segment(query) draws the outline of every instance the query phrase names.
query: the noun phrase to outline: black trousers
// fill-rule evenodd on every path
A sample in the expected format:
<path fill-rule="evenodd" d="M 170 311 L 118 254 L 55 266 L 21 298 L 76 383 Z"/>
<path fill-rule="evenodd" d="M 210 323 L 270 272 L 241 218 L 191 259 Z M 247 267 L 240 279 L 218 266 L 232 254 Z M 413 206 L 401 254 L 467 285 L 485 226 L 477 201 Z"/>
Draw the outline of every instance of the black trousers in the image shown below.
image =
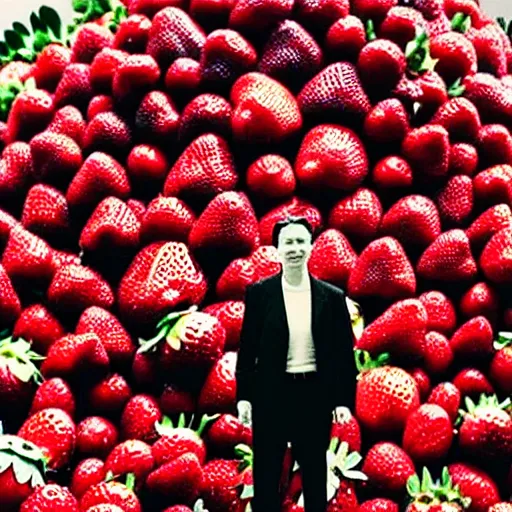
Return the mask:
<path fill-rule="evenodd" d="M 293 455 L 300 467 L 303 488 L 305 512 L 325 512 L 327 503 L 327 473 L 326 452 L 329 446 L 332 421 L 332 410 L 326 406 L 325 399 L 320 391 L 319 381 L 315 372 L 298 377 L 283 375 L 281 386 L 270 396 L 261 396 L 253 401 L 253 472 L 254 494 L 252 505 L 253 512 L 281 512 L 281 501 L 279 491 L 279 486 L 287 444 L 291 442 Z"/>

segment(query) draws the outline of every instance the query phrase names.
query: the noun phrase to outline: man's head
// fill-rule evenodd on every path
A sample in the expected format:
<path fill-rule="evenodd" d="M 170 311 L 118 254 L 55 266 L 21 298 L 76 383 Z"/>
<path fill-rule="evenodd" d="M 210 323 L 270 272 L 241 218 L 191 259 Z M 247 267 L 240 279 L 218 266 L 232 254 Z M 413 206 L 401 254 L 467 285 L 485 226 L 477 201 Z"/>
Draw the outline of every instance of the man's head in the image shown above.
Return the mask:
<path fill-rule="evenodd" d="M 279 256 L 282 264 L 288 268 L 298 268 L 306 265 L 311 253 L 312 247 L 313 229 L 309 222 L 303 217 L 295 217 L 289 216 L 284 220 L 277 222 L 273 228 L 272 239 L 273 245 L 277 247 Z"/>

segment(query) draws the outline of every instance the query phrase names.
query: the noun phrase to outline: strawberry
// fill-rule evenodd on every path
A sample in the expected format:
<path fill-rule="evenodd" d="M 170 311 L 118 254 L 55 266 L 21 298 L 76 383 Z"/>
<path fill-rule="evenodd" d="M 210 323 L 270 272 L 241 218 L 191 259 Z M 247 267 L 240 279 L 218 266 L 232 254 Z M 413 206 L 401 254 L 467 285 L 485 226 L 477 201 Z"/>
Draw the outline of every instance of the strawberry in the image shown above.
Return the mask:
<path fill-rule="evenodd" d="M 112 92 L 112 86 L 115 73 L 118 67 L 128 58 L 128 54 L 123 51 L 110 48 L 104 48 L 95 56 L 90 67 L 90 80 L 95 92 L 108 94 Z"/>
<path fill-rule="evenodd" d="M 24 204 L 21 221 L 23 226 L 28 230 L 41 236 L 53 236 L 67 232 L 70 227 L 70 221 L 68 207 L 65 196 L 58 190 L 48 185 L 42 184 L 36 184 L 28 192 Z"/>
<path fill-rule="evenodd" d="M 86 123 L 80 111 L 76 107 L 69 105 L 57 110 L 52 121 L 47 128 L 47 132 L 58 133 L 65 135 L 74 140 L 77 144 L 81 144 L 86 127 Z"/>
<path fill-rule="evenodd" d="M 101 152 L 93 152 L 85 161 L 80 169 L 71 182 L 67 191 L 66 196 L 68 203 L 71 207 L 91 207 L 96 205 L 103 199 L 109 196 L 113 196 L 125 199 L 130 193 L 130 185 L 124 168 L 115 160 L 110 156 Z"/>
<path fill-rule="evenodd" d="M 472 255 L 468 239 L 464 231 L 457 229 L 453 229 L 442 234 L 428 247 L 422 255 L 417 265 L 417 271 L 423 278 L 444 281 L 454 281 L 471 279 L 476 273 L 477 267 Z"/>
<path fill-rule="evenodd" d="M 497 351 L 494 356 L 490 364 L 489 371 L 489 376 L 495 385 L 506 394 L 510 394 L 512 389 L 512 375 L 511 371 L 512 365 L 512 349 L 511 345 L 512 337 L 509 333 L 502 332 L 498 334 L 498 339 L 494 342 L 494 347 Z"/>
<path fill-rule="evenodd" d="M 158 468 L 150 473 L 146 481 L 146 486 L 149 491 L 163 497 L 179 502 L 188 502 L 193 501 L 199 496 L 199 485 L 201 484 L 203 476 L 203 471 L 199 462 L 195 454 L 191 453 L 185 453 Z"/>
<path fill-rule="evenodd" d="M 175 108 L 174 104 L 170 97 L 165 93 L 160 91 L 150 91 L 142 100 L 136 113 L 135 122 L 135 126 L 142 139 L 151 142 L 158 142 L 162 144 L 169 138 L 174 136 L 179 126 L 179 115 Z"/>
<path fill-rule="evenodd" d="M 263 279 L 267 277 L 270 277 L 278 273 L 281 269 L 281 263 L 277 247 L 270 245 L 261 246 L 251 254 L 250 259 L 252 261 L 256 273 L 259 277 L 259 279 Z"/>
<path fill-rule="evenodd" d="M 498 124 L 490 124 L 482 127 L 479 132 L 478 137 L 478 145 L 479 155 L 482 161 L 488 166 L 503 164 L 512 164 L 512 136 L 509 131 L 505 126 Z"/>
<path fill-rule="evenodd" d="M 512 119 L 512 102 L 508 87 L 491 75 L 486 73 L 479 73 L 468 77 L 462 82 L 466 89 L 464 95 L 476 106 L 484 123 L 501 123 L 506 126 L 510 126 Z"/>
<path fill-rule="evenodd" d="M 44 90 L 36 89 L 31 89 L 20 92 L 12 104 L 7 122 L 7 142 L 23 141 L 27 141 L 45 128 L 51 120 L 53 116 L 56 103 L 50 94 Z"/>
<path fill-rule="evenodd" d="M 366 33 L 364 24 L 360 19 L 352 15 L 340 18 L 332 24 L 327 33 L 325 39 L 325 47 L 330 53 L 346 57 L 344 60 L 351 62 L 355 62 L 361 50 L 366 43 Z"/>
<path fill-rule="evenodd" d="M 198 402 L 198 407 L 200 411 L 216 413 L 231 409 L 235 406 L 236 400 L 236 387 L 235 370 L 237 355 L 235 352 L 225 352 L 214 364 L 207 376 L 199 395 Z"/>
<path fill-rule="evenodd" d="M 166 89 L 169 93 L 178 94 L 190 98 L 197 90 L 201 82 L 200 63 L 192 58 L 177 58 L 168 69 L 165 78 L 165 85 Z"/>
<path fill-rule="evenodd" d="M 446 411 L 452 422 L 453 422 L 457 419 L 461 400 L 461 394 L 458 388 L 452 382 L 442 382 L 435 387 L 434 387 L 429 396 L 427 402 L 429 404 L 434 404 L 440 406 Z"/>
<path fill-rule="evenodd" d="M 121 413 L 132 394 L 130 387 L 124 378 L 119 374 L 110 374 L 102 380 L 95 384 L 89 391 L 88 398 L 88 402 L 93 410 L 106 415 L 117 415 Z"/>
<path fill-rule="evenodd" d="M 246 178 L 246 183 L 249 190 L 253 193 L 264 198 L 287 198 L 293 195 L 296 187 L 296 180 L 293 168 L 285 158 L 279 155 L 268 154 L 259 158 L 251 164 L 247 171 Z"/>
<path fill-rule="evenodd" d="M 129 154 L 127 159 L 126 168 L 129 178 L 143 182 L 145 181 L 149 182 L 157 180 L 164 180 L 169 169 L 169 163 L 166 156 L 158 147 L 145 144 L 141 144 L 133 147 Z"/>
<path fill-rule="evenodd" d="M 190 232 L 196 220 L 195 214 L 183 201 L 175 197 L 165 197 L 159 196 L 150 202 L 141 222 L 140 235 L 141 239 L 146 243 L 158 242 L 164 240 L 174 240 L 182 242 L 186 242 Z"/>
<path fill-rule="evenodd" d="M 93 60 L 96 54 L 105 47 L 111 47 L 113 43 L 114 37 L 112 33 L 106 28 L 93 23 L 87 23 L 80 27 L 74 35 L 74 39 L 72 45 L 72 62 L 79 63 L 90 64 Z"/>
<path fill-rule="evenodd" d="M 114 296 L 112 290 L 108 284 L 96 271 L 84 266 L 71 264 L 58 269 L 55 274 L 48 290 L 48 298 L 56 307 L 70 311 L 82 311 L 91 306 L 97 306 L 107 309 L 111 308 L 114 302 Z"/>
<path fill-rule="evenodd" d="M 184 3 L 183 0 L 133 0 L 129 2 L 128 8 L 131 15 L 138 13 L 143 14 L 151 18 L 161 10 L 166 7 L 170 6 L 174 6 L 182 8 Z"/>
<path fill-rule="evenodd" d="M 161 421 L 162 415 L 158 403 L 153 397 L 144 394 L 135 395 L 127 402 L 123 411 L 120 423 L 122 438 L 126 440 L 135 439 L 151 444 L 159 437 L 155 427 L 156 422 Z"/>
<path fill-rule="evenodd" d="M 379 33 L 380 37 L 387 39 L 395 43 L 405 50 L 407 44 L 416 38 L 418 30 L 425 31 L 427 27 L 426 20 L 420 12 L 408 6 L 399 5 L 391 8 L 387 13 L 379 28 Z"/>
<path fill-rule="evenodd" d="M 459 389 L 462 396 L 467 396 L 478 397 L 481 393 L 493 394 L 494 390 L 488 379 L 480 370 L 473 368 L 465 368 L 453 377 L 453 384 Z"/>
<path fill-rule="evenodd" d="M 230 13 L 229 22 L 229 26 L 233 28 L 252 32 L 268 28 L 270 26 L 274 25 L 283 20 L 291 17 L 292 11 L 294 4 L 293 0 L 267 0 L 262 2 L 251 0 L 242 0 L 239 2 L 235 3 Z"/>
<path fill-rule="evenodd" d="M 52 278 L 54 271 L 52 256 L 52 250 L 48 244 L 43 240 L 35 235 L 31 234 L 20 226 L 16 226 L 11 232 L 1 260 L 2 265 L 12 281 L 30 281 L 38 283 L 48 282 Z"/>
<path fill-rule="evenodd" d="M 16 291 L 13 286 L 11 281 L 2 264 L 0 264 L 0 285 L 3 292 L 0 301 L 0 320 L 3 325 L 12 325 L 19 317 L 22 311 L 21 303 Z"/>
<path fill-rule="evenodd" d="M 385 157 L 376 164 L 372 172 L 372 180 L 375 186 L 381 189 L 407 188 L 411 186 L 413 182 L 413 175 L 411 167 L 406 160 L 398 156 L 392 156 L 388 157 Z"/>
<path fill-rule="evenodd" d="M 236 31 L 228 29 L 220 29 L 214 31 L 207 36 L 201 56 L 200 65 L 201 83 L 210 88 L 223 89 L 229 88 L 235 81 L 239 77 L 245 73 L 253 70 L 256 66 L 258 58 L 256 51 L 253 46 Z"/>
<path fill-rule="evenodd" d="M 146 52 L 156 60 L 162 69 L 167 69 L 172 62 L 181 57 L 187 57 L 198 59 L 205 42 L 206 36 L 202 29 L 182 10 L 174 7 L 166 7 L 158 12 L 153 18 L 146 49 Z"/>
<path fill-rule="evenodd" d="M 308 268 L 312 275 L 318 279 L 324 280 L 341 287 L 345 287 L 357 261 L 357 256 L 349 241 L 341 231 L 332 228 L 326 230 L 315 239 L 310 258 L 308 261 Z"/>
<path fill-rule="evenodd" d="M 437 196 L 437 203 L 441 219 L 447 223 L 460 225 L 470 217 L 473 209 L 473 185 L 470 177 L 463 175 L 451 177 Z"/>
<path fill-rule="evenodd" d="M 432 119 L 433 123 L 441 125 L 448 131 L 451 140 L 473 142 L 477 140 L 481 127 L 480 117 L 477 109 L 467 98 L 457 97 L 451 99 L 446 103 L 440 107 Z"/>
<path fill-rule="evenodd" d="M 42 374 L 46 377 L 51 377 L 56 376 L 75 380 L 84 375 L 88 372 L 105 370 L 109 363 L 108 356 L 99 338 L 95 334 L 90 333 L 81 335 L 68 335 L 61 338 L 51 345 L 46 358 L 41 367 Z"/>
<path fill-rule="evenodd" d="M 438 211 L 434 202 L 426 197 L 418 195 L 411 195 L 403 198 L 393 205 L 383 217 L 380 229 L 382 233 L 394 237 L 406 247 L 412 246 L 425 247 L 434 241 L 441 233 L 441 223 Z"/>
<path fill-rule="evenodd" d="M 20 508 L 20 512 L 32 512 L 36 511 L 43 512 L 49 512 L 52 510 L 65 510 L 71 512 L 79 512 L 77 499 L 73 495 L 67 487 L 62 487 L 56 484 L 48 484 L 42 487 L 38 487 L 32 495 L 26 500 L 25 500 Z"/>
<path fill-rule="evenodd" d="M 258 70 L 262 73 L 278 80 L 286 86 L 296 90 L 300 88 L 320 70 L 323 62 L 323 55 L 322 50 L 313 37 L 300 25 L 296 21 L 286 20 L 279 24 L 268 39 L 258 64 Z"/>
<path fill-rule="evenodd" d="M 28 418 L 23 424 L 18 432 L 18 436 L 40 447 L 47 458 L 48 467 L 52 469 L 58 469 L 64 467 L 69 463 L 75 449 L 76 435 L 76 427 L 71 417 L 63 410 L 56 408 L 49 408 L 37 412 Z"/>
<path fill-rule="evenodd" d="M 349 2 L 345 0 L 329 0 L 319 3 L 314 0 L 298 0 L 295 4 L 295 14 L 298 20 L 301 24 L 311 30 L 320 31 L 323 33 L 335 22 L 339 19 L 344 18 L 349 14 Z"/>
<path fill-rule="evenodd" d="M 182 413 L 193 413 L 196 409 L 195 398 L 193 394 L 174 385 L 166 385 L 160 397 L 160 406 L 164 415 L 178 415 Z"/>
<path fill-rule="evenodd" d="M 194 19 L 200 20 L 202 25 L 206 25 L 211 24 L 215 26 L 220 25 L 225 26 L 229 17 L 230 12 L 234 6 L 233 0 L 192 0 L 190 3 L 190 12 Z"/>
<path fill-rule="evenodd" d="M 106 504 L 102 504 L 96 505 L 87 509 L 87 512 L 123 512 L 122 508 L 116 505 L 112 504 Z"/>
<path fill-rule="evenodd" d="M 218 453 L 229 453 L 233 451 L 238 444 L 243 444 L 250 440 L 251 435 L 251 431 L 250 427 L 244 426 L 238 418 L 230 414 L 221 414 L 210 427 L 206 435 L 208 450 L 213 450 Z"/>
<path fill-rule="evenodd" d="M 219 300 L 244 300 L 246 287 L 260 279 L 254 264 L 250 258 L 237 258 L 232 261 L 224 270 L 217 282 L 216 287 L 216 295 Z"/>
<path fill-rule="evenodd" d="M 189 236 L 189 246 L 192 251 L 208 249 L 228 251 L 237 256 L 247 256 L 260 245 L 260 237 L 256 215 L 246 195 L 239 192 L 229 191 L 220 193 L 209 203 L 193 226 Z"/>
<path fill-rule="evenodd" d="M 509 203 L 512 196 L 512 166 L 508 165 L 498 165 L 489 168 L 481 172 L 474 178 L 473 183 L 475 199 L 481 203 L 491 206 L 500 203 Z"/>
<path fill-rule="evenodd" d="M 469 75 L 474 75 L 477 71 L 477 55 L 474 47 L 465 35 L 453 32 L 449 32 L 433 38 L 430 45 L 430 50 L 432 58 L 437 59 L 436 70 L 449 84 L 459 78 L 463 78 Z"/>
<path fill-rule="evenodd" d="M 0 497 L 0 504 L 5 512 L 18 512 L 20 506 L 34 491 L 37 487 L 45 485 L 45 466 L 44 455 L 40 448 L 33 443 L 24 440 L 16 436 L 10 435 L 0 435 L 0 459 L 2 462 L 2 470 L 0 473 L 0 483 L 2 490 Z M 23 471 L 17 469 L 21 466 Z"/>
<path fill-rule="evenodd" d="M 93 96 L 93 89 L 91 79 L 91 67 L 87 64 L 76 63 L 68 66 L 64 72 L 55 92 L 55 96 L 54 101 L 57 108 L 63 107 L 67 105 L 72 105 L 85 112 L 88 104 Z"/>
<path fill-rule="evenodd" d="M 413 378 L 404 369 L 394 366 L 375 366 L 386 362 L 385 354 L 380 357 L 373 363 L 368 353 L 364 351 L 364 361 L 362 367 L 363 372 L 357 382 L 356 403 L 356 415 L 362 427 L 366 428 L 372 431 L 401 431 L 404 427 L 407 416 L 419 407 L 420 401 L 418 386 Z M 357 351 L 355 355 L 363 353 Z M 362 471 L 366 472 L 364 466 Z M 370 368 L 365 371 L 365 367 Z"/>
<path fill-rule="evenodd" d="M 461 174 L 469 176 L 473 176 L 477 170 L 478 164 L 478 154 L 476 148 L 470 144 L 462 143 L 456 143 L 451 146 L 450 157 L 449 174 L 454 175 Z"/>
<path fill-rule="evenodd" d="M 391 351 L 394 355 L 402 357 L 406 356 L 415 357 L 422 356 L 424 352 L 427 317 L 426 309 L 418 299 L 406 299 L 395 303 L 391 306 L 379 317 L 366 327 L 361 337 L 356 344 L 356 348 L 367 351 L 374 355 L 386 351 Z M 404 325 L 404 318 L 410 323 L 406 329 Z"/>
<path fill-rule="evenodd" d="M 390 10 L 398 4 L 398 0 L 355 0 L 353 3 L 352 10 L 355 15 L 366 20 L 371 19 L 382 20 Z"/>
<path fill-rule="evenodd" d="M 428 510 L 466 510 L 471 502 L 452 481 L 447 466 L 442 469 L 441 479 L 434 481 L 427 467 L 423 467 L 421 481 L 417 474 L 410 477 L 407 483 L 407 489 L 409 496 L 409 503 L 405 512 L 418 512 Z"/>
<path fill-rule="evenodd" d="M 426 399 L 431 390 L 431 380 L 428 373 L 422 368 L 417 367 L 410 370 L 411 377 L 413 377 L 417 384 L 420 395 L 420 398 L 422 402 Z"/>
<path fill-rule="evenodd" d="M 81 421 L 77 426 L 76 441 L 76 449 L 82 456 L 91 457 L 97 457 L 104 458 L 112 451 L 118 440 L 118 433 L 114 424 L 104 418 L 96 416 L 90 416 Z"/>
<path fill-rule="evenodd" d="M 73 472 L 70 484 L 70 490 L 75 497 L 80 500 L 81 498 L 89 488 L 104 481 L 106 476 L 106 472 L 104 468 L 105 464 L 102 460 L 95 458 L 87 458 L 78 463 Z"/>
<path fill-rule="evenodd" d="M 499 302 L 499 297 L 494 289 L 485 282 L 481 282 L 476 284 L 467 291 L 461 299 L 459 310 L 467 318 L 479 316 L 484 316 L 493 322 L 497 317 Z"/>
<path fill-rule="evenodd" d="M 449 145 L 449 135 L 446 129 L 439 125 L 431 124 L 426 126 L 414 129 L 409 132 L 405 138 L 402 145 L 402 153 L 404 157 L 410 164 L 414 171 L 425 177 L 435 177 L 444 176 L 448 170 L 450 146 Z"/>
<path fill-rule="evenodd" d="M 507 74 L 507 56 L 503 44 L 503 40 L 501 36 L 501 27 L 496 23 L 489 23 L 484 26 L 479 28 L 471 27 L 466 34 L 467 39 L 471 42 L 475 49 L 476 54 L 478 58 L 478 67 L 479 71 L 484 71 L 497 77 L 501 77 Z M 508 42 L 509 48 L 511 44 Z"/>
<path fill-rule="evenodd" d="M 18 82 L 25 83 L 32 75 L 34 71 L 34 65 L 29 63 L 18 60 L 14 60 L 4 65 L 0 71 L 0 85 L 4 86 L 9 84 L 13 82 Z"/>
<path fill-rule="evenodd" d="M 339 62 L 328 66 L 309 81 L 303 88 L 297 98 L 299 108 L 304 116 L 330 116 L 336 118 L 335 114 L 343 111 L 348 121 L 364 119 L 371 109 L 371 104 L 361 84 L 356 68 L 351 63 Z"/>
<path fill-rule="evenodd" d="M 404 490 L 408 479 L 415 473 L 414 463 L 408 454 L 401 448 L 397 445 L 391 442 L 379 442 L 371 447 L 367 453 L 363 463 L 362 470 L 368 477 L 368 482 L 370 486 L 385 492 L 395 492 Z"/>
<path fill-rule="evenodd" d="M 27 143 L 21 142 L 15 142 L 6 146 L 2 153 L 2 158 L 0 161 L 0 196 L 4 199 L 14 196 L 20 196 L 27 189 L 33 175 L 33 159 L 31 153 L 30 147 Z"/>
<path fill-rule="evenodd" d="M 486 512 L 490 506 L 499 502 L 500 500 L 498 488 L 491 478 L 483 471 L 470 464 L 460 462 L 456 462 L 448 465 L 448 470 L 454 484 L 458 486 L 462 494 L 466 497 L 471 499 L 471 503 L 467 512 Z"/>
<path fill-rule="evenodd" d="M 464 324 L 455 332 L 450 341 L 450 344 L 454 352 L 457 357 L 468 357 L 479 358 L 489 356 L 493 351 L 493 332 L 492 327 L 488 320 L 482 316 L 477 316 Z"/>
<path fill-rule="evenodd" d="M 69 48 L 59 44 L 48 44 L 39 54 L 32 70 L 32 76 L 35 80 L 38 88 L 46 90 L 53 93 L 62 77 L 65 70 L 71 62 L 71 52 Z"/>
<path fill-rule="evenodd" d="M 123 20 L 120 24 L 114 37 L 113 47 L 131 54 L 139 54 L 144 53 L 148 40 L 151 27 L 151 22 L 149 18 L 143 14 L 134 14 Z"/>
<path fill-rule="evenodd" d="M 441 374 L 447 371 L 454 359 L 453 351 L 446 336 L 435 331 L 431 331 L 426 334 L 425 340 L 424 361 L 424 366 L 429 374 Z"/>
<path fill-rule="evenodd" d="M 268 142 L 279 143 L 296 133 L 302 126 L 302 117 L 299 105 L 292 93 L 277 81 L 261 73 L 254 72 L 245 74 L 234 83 L 230 93 L 230 98 L 234 107 L 232 121 L 232 128 L 233 134 L 236 139 L 248 142 Z"/>
<path fill-rule="evenodd" d="M 453 432 L 452 423 L 448 414 L 443 408 L 438 405 L 432 404 L 423 404 L 415 411 L 408 416 L 405 426 L 402 445 L 406 452 L 416 461 L 420 461 L 423 463 L 436 461 L 445 457 L 448 453 L 453 441 Z"/>
<path fill-rule="evenodd" d="M 510 512 L 512 505 L 510 502 L 499 502 L 501 503 L 497 503 L 489 508 L 489 512 Z"/>
<path fill-rule="evenodd" d="M 185 244 L 178 242 L 158 242 L 145 247 L 134 259 L 121 281 L 118 291 L 119 308 L 123 318 L 130 319 L 134 322 L 151 323 L 155 322 L 170 310 L 183 303 L 198 303 L 202 301 L 206 292 L 206 283 L 204 275 L 192 258 Z"/>
<path fill-rule="evenodd" d="M 213 417 L 203 416 L 197 431 L 185 426 L 185 414 L 180 414 L 178 425 L 175 426 L 170 418 L 164 417 L 162 422 L 156 424 L 156 429 L 160 437 L 153 445 L 151 449 L 157 468 L 168 463 L 186 453 L 193 453 L 197 458 L 200 464 L 203 465 L 206 458 L 206 446 L 201 436 L 205 428 Z"/>
<path fill-rule="evenodd" d="M 234 189 L 238 181 L 238 177 L 234 165 L 233 157 L 227 143 L 221 136 L 213 134 L 205 134 L 200 136 L 191 143 L 180 156 L 169 172 L 163 188 L 164 196 L 191 197 L 211 198 L 217 194 Z"/>
<path fill-rule="evenodd" d="M 365 134 L 370 140 L 380 143 L 385 143 L 402 142 L 409 129 L 409 118 L 406 109 L 400 101 L 394 98 L 391 98 L 380 102 L 373 108 L 365 118 L 364 127 Z"/>
<path fill-rule="evenodd" d="M 294 197 L 266 213 L 260 220 L 261 245 L 273 245 L 272 233 L 275 223 L 286 218 L 288 216 L 302 216 L 306 218 L 312 227 L 315 233 L 319 230 L 322 225 L 322 215 L 318 209 L 312 204 L 306 200 L 294 196 Z"/>
<path fill-rule="evenodd" d="M 232 108 L 229 102 L 224 98 L 218 95 L 208 93 L 197 96 L 187 104 L 180 116 L 179 136 L 180 140 L 191 141 L 207 132 L 215 133 L 224 137 L 229 134 L 231 127 Z"/>
<path fill-rule="evenodd" d="M 30 416 L 44 409 L 51 408 L 59 408 L 68 413 L 72 417 L 74 416 L 76 408 L 75 398 L 68 384 L 62 378 L 51 378 L 44 381 L 38 388 L 34 396 L 30 412 Z"/>
<path fill-rule="evenodd" d="M 88 105 L 86 117 L 88 121 L 90 121 L 99 114 L 105 112 L 112 112 L 114 109 L 114 104 L 113 99 L 109 96 L 100 94 L 93 97 Z"/>
<path fill-rule="evenodd" d="M 348 292 L 352 297 L 377 296 L 389 298 L 399 298 L 414 295 L 416 288 L 416 280 L 413 268 L 399 242 L 391 237 L 384 237 L 370 243 L 359 256 L 350 274 L 348 285 Z"/>
<path fill-rule="evenodd" d="M 0 210 L 0 243 L 3 248 L 5 243 L 8 239 L 11 231 L 15 226 L 19 224 L 18 220 L 8 213 L 1 209 Z"/>
<path fill-rule="evenodd" d="M 132 143 L 132 134 L 130 128 L 125 120 L 113 112 L 108 111 L 97 114 L 88 124 L 84 134 L 83 143 L 84 150 L 90 153 L 94 151 L 104 152 L 116 156 L 125 156 L 130 150 Z"/>
<path fill-rule="evenodd" d="M 352 414 L 345 417 L 342 422 L 333 422 L 331 433 L 331 438 L 335 437 L 341 441 L 347 443 L 350 451 L 360 452 L 362 443 L 361 430 L 358 420 Z"/>
<path fill-rule="evenodd" d="M 128 440 L 119 444 L 112 449 L 105 462 L 105 471 L 117 475 L 125 475 L 131 473 L 135 475 L 136 482 L 141 486 L 149 474 L 153 469 L 155 465 L 155 461 L 152 452 L 152 448 L 141 440 Z"/>
<path fill-rule="evenodd" d="M 152 89 L 158 82 L 160 78 L 161 72 L 159 67 L 155 60 L 149 55 L 131 55 L 127 57 L 116 67 L 112 84 L 112 91 L 114 96 L 117 100 L 129 98 L 133 95 Z"/>
<path fill-rule="evenodd" d="M 352 130 L 331 124 L 316 126 L 307 133 L 303 140 L 295 162 L 295 170 L 298 182 L 304 186 L 317 188 L 323 186 L 338 190 L 353 191 L 359 187 L 368 173 L 368 158 L 361 140 Z"/>
<path fill-rule="evenodd" d="M 508 249 L 512 242 L 512 228 L 505 228 L 493 235 L 485 247 L 481 255 L 480 261 L 480 265 L 486 277 L 493 282 L 499 284 L 512 282 L 512 258 L 510 257 Z"/>
<path fill-rule="evenodd" d="M 370 500 L 369 500 L 362 503 L 359 508 L 360 512 L 398 512 L 398 504 L 391 500 L 386 498 L 375 498 Z"/>
<path fill-rule="evenodd" d="M 481 27 L 484 21 L 483 18 L 484 13 L 480 10 L 479 5 L 480 2 L 476 2 L 473 0 L 445 0 L 445 11 L 448 17 L 451 19 L 459 12 L 470 17 L 471 25 L 477 28 Z"/>
<path fill-rule="evenodd" d="M 399 46 L 393 42 L 385 39 L 374 39 L 364 46 L 359 54 L 357 64 L 358 71 L 366 90 L 373 88 L 375 90 L 375 84 L 379 83 L 378 89 L 379 94 L 389 92 L 394 89 L 404 74 L 407 66 L 405 55 Z"/>
<path fill-rule="evenodd" d="M 509 460 L 512 453 L 512 419 L 505 409 L 510 403 L 510 399 L 499 405 L 496 395 L 481 395 L 477 405 L 468 397 L 464 398 L 467 411 L 462 411 L 462 422 L 459 428 L 459 446 L 465 451 L 469 453 L 473 452 L 478 456 Z"/>
<path fill-rule="evenodd" d="M 142 512 L 140 501 L 133 490 L 134 484 L 134 474 L 129 474 L 126 479 L 126 484 L 112 480 L 104 482 L 91 486 L 85 493 L 80 500 L 80 509 L 86 511 L 96 505 L 105 504 L 109 504 L 118 505 L 125 512 Z"/>
<path fill-rule="evenodd" d="M 80 236 L 79 243 L 81 248 L 89 252 L 102 251 L 109 249 L 130 249 L 138 247 L 139 239 L 140 223 L 131 209 L 121 200 L 115 197 L 107 197 L 100 202 L 85 225 Z"/>

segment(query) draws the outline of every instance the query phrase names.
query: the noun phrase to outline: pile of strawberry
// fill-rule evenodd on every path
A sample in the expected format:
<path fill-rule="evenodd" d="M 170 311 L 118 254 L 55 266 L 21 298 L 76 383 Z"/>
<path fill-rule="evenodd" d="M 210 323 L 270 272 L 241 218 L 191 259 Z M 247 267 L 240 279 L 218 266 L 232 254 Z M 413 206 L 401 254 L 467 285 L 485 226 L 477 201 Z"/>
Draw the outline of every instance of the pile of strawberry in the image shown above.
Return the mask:
<path fill-rule="evenodd" d="M 511 512 L 512 483 L 512 301 L 512 45 L 505 31 L 471 0 L 130 0 L 126 6 L 92 0 L 74 3 L 79 14 L 70 30 L 64 30 L 54 10 L 43 8 L 31 17 L 32 31 L 16 23 L 0 45 L 0 111 L 6 120 L 0 124 L 0 303 L 0 379 L 0 509 L 4 512 L 96 512 L 185 511 L 243 512 L 251 497 L 251 431 L 236 419 L 234 374 L 247 285 L 281 270 L 270 238 L 274 223 L 290 214 L 306 216 L 317 234 L 308 270 L 315 276 L 344 288 L 364 314 L 366 327 L 354 313 L 356 358 L 360 369 L 354 416 L 333 428 L 333 438 L 344 442 L 330 454 L 330 511 L 467 510 L 471 512 Z M 302 511 L 300 474 L 288 452 L 282 478 L 283 511 Z"/>

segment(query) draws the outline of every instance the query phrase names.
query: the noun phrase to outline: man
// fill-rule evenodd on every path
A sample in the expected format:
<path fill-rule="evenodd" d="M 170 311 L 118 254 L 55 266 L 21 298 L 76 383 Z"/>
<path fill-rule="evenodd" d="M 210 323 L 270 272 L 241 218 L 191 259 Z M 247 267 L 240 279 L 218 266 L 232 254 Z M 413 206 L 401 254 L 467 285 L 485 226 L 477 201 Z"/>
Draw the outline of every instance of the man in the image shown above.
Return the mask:
<path fill-rule="evenodd" d="M 353 351 L 353 336 L 350 317 L 343 290 L 310 275 L 307 266 L 312 247 L 312 228 L 305 218 L 291 217 L 274 225 L 273 244 L 277 247 L 282 266 L 281 273 L 248 286 L 246 293 L 246 306 L 236 370 L 238 411 L 240 420 L 253 426 L 253 471 L 254 485 L 253 512 L 281 512 L 279 484 L 286 447 L 291 442 L 292 452 L 300 467 L 303 485 L 305 512 L 325 512 L 327 501 L 327 468 L 326 455 L 330 439 L 333 415 L 340 422 L 354 405 L 357 373 Z"/>

